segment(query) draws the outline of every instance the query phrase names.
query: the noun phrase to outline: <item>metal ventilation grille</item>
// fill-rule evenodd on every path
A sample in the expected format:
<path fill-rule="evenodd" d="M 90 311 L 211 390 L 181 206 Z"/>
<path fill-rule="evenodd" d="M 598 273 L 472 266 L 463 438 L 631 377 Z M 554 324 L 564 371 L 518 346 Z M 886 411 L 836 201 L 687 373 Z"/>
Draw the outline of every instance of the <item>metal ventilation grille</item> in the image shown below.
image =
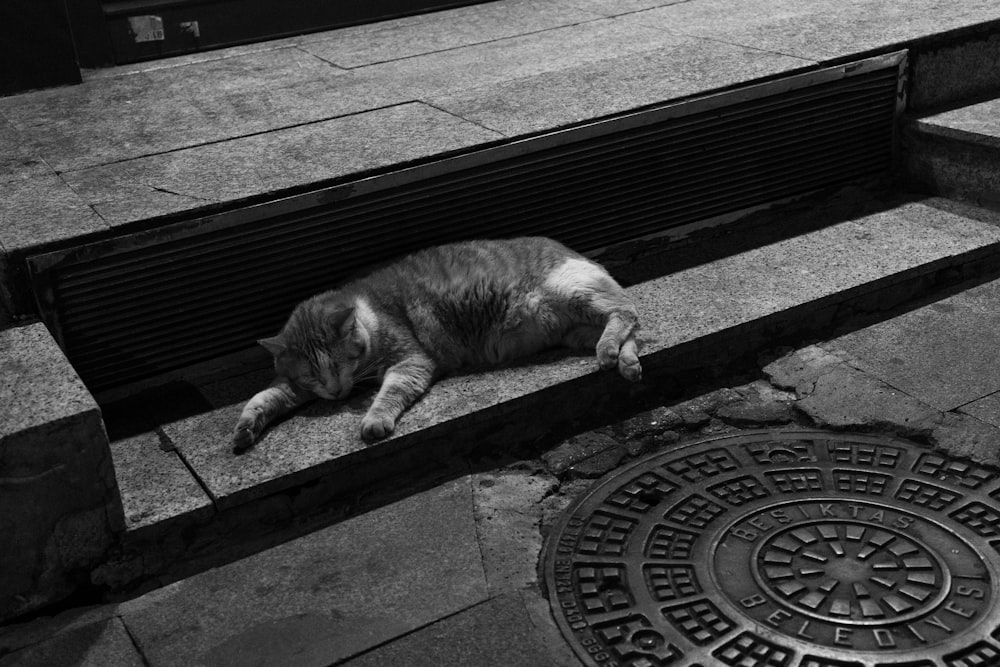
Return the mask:
<path fill-rule="evenodd" d="M 28 259 L 33 282 L 45 318 L 84 381 L 96 392 L 249 347 L 257 337 L 277 332 L 296 301 L 327 288 L 364 265 L 423 246 L 466 238 L 539 234 L 553 237 L 584 251 L 891 169 L 902 56 L 895 55 L 760 86 L 666 109 L 609 121 L 466 156 L 448 163 L 411 168 L 405 177 L 372 177 L 337 201 L 316 206 L 317 197 L 301 196 L 309 205 L 263 207 L 147 233 Z"/>

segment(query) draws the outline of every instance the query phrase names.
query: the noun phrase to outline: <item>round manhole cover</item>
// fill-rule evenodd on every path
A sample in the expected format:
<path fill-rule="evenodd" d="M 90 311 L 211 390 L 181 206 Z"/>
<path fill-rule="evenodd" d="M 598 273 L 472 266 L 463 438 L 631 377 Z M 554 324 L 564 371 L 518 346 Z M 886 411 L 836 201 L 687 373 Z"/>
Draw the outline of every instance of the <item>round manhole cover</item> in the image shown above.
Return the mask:
<path fill-rule="evenodd" d="M 586 665 L 656 667 L 665 665 L 765 667 L 963 667 L 1000 665 L 1000 615 L 997 603 L 1000 556 L 1000 473 L 895 439 L 809 431 L 771 431 L 716 438 L 650 457 L 602 480 L 570 509 L 548 537 L 545 556 L 545 580 L 553 612 L 564 635 Z"/>

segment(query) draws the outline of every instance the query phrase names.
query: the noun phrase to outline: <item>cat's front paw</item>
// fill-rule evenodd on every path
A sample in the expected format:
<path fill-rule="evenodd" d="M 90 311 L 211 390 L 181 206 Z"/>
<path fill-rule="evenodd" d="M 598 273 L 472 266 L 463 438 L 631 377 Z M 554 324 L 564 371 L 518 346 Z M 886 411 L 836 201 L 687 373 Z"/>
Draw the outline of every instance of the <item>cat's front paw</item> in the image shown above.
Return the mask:
<path fill-rule="evenodd" d="M 258 424 L 256 419 L 244 416 L 241 416 L 234 429 L 232 441 L 234 453 L 239 454 L 244 452 L 252 447 L 257 440 L 263 428 Z"/>
<path fill-rule="evenodd" d="M 395 419 L 390 415 L 381 411 L 373 412 L 369 411 L 362 420 L 361 431 L 361 436 L 363 440 L 369 442 L 387 437 L 393 432 L 395 424 Z"/>

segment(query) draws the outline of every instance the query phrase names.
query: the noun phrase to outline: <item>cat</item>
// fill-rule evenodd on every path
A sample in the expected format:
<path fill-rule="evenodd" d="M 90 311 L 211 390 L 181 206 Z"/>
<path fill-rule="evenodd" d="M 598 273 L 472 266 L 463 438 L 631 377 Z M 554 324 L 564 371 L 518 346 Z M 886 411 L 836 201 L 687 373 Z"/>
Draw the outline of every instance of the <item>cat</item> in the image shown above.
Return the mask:
<path fill-rule="evenodd" d="M 297 305 L 279 334 L 258 342 L 273 355 L 276 377 L 269 387 L 252 397 L 242 410 L 232 437 L 236 453 L 252 447 L 268 424 L 314 398 L 344 400 L 357 383 L 370 379 L 382 383 L 361 424 L 361 436 L 367 443 L 391 435 L 399 417 L 440 377 L 464 368 L 501 365 L 555 346 L 594 350 L 601 369 L 615 369 L 630 382 L 642 379 L 635 334 L 639 324 L 637 310 L 620 286 L 601 265 L 546 237 L 461 242 L 426 249 L 385 265 L 334 290 L 310 298 Z"/>

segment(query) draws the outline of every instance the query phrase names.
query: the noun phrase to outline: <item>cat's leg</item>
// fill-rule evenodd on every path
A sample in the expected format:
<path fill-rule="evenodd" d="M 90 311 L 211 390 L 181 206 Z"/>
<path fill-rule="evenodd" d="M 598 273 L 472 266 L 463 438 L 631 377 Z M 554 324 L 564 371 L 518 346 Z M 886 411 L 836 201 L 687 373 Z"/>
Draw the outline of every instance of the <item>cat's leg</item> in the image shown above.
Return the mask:
<path fill-rule="evenodd" d="M 564 262 L 550 273 L 545 282 L 547 288 L 554 294 L 556 302 L 566 299 L 576 324 L 570 329 L 570 333 L 588 324 L 599 325 L 603 327 L 596 343 L 596 355 L 600 367 L 606 370 L 617 369 L 622 376 L 631 381 L 638 381 L 641 377 L 641 371 L 634 334 L 639 325 L 637 310 L 619 284 L 600 265 L 583 259 L 571 258 Z"/>
<path fill-rule="evenodd" d="M 413 355 L 389 367 L 385 374 L 378 392 L 362 421 L 361 435 L 364 440 L 371 441 L 386 437 L 391 434 L 400 415 L 428 390 L 434 380 L 436 373 L 435 363 L 429 358 L 423 355 Z"/>
<path fill-rule="evenodd" d="M 272 382 L 269 387 L 253 396 L 244 407 L 237 422 L 233 436 L 234 452 L 239 453 L 250 448 L 259 438 L 265 427 L 281 416 L 301 406 L 315 398 L 312 393 L 297 387 L 286 378 L 278 375 Z"/>
<path fill-rule="evenodd" d="M 641 365 L 638 358 L 638 348 L 635 335 L 639 325 L 638 312 L 621 287 L 609 278 L 604 291 L 592 295 L 590 306 L 606 323 L 596 346 L 596 352 L 599 364 L 603 369 L 610 370 L 616 368 L 623 377 L 633 382 L 641 380 Z"/>

